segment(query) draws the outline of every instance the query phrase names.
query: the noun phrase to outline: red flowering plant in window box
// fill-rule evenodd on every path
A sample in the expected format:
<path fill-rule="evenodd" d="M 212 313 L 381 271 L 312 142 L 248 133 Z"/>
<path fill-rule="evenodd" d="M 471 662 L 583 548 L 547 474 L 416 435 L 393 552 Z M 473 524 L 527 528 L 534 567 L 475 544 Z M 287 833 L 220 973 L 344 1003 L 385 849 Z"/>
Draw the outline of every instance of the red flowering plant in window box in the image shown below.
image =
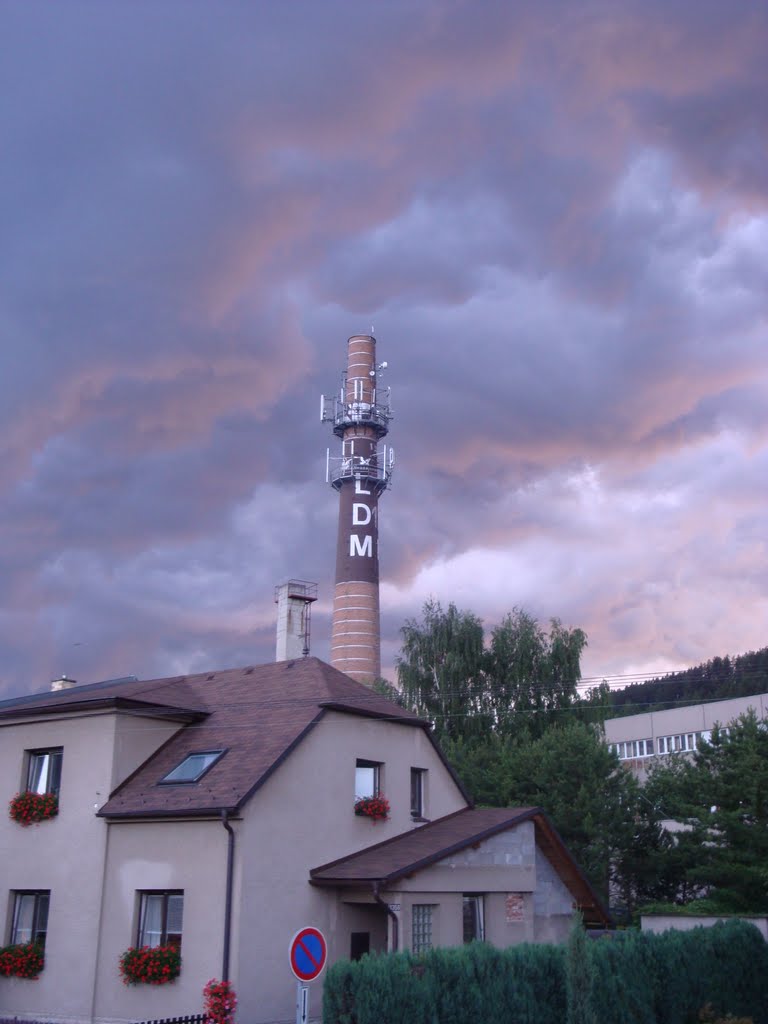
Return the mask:
<path fill-rule="evenodd" d="M 205 1008 L 205 1024 L 233 1024 L 237 1000 L 234 989 L 229 981 L 218 981 L 212 978 L 204 988 Z"/>
<path fill-rule="evenodd" d="M 44 966 L 44 956 L 42 948 L 38 943 L 29 943 L 12 945 L 0 948 L 0 975 L 11 976 L 33 980 L 37 979 Z"/>
<path fill-rule="evenodd" d="M 119 967 L 123 982 L 125 985 L 144 984 L 160 985 L 172 982 L 179 976 L 181 969 L 181 957 L 178 947 L 171 945 L 162 945 L 155 947 L 144 946 L 128 948 L 120 957 Z"/>
<path fill-rule="evenodd" d="M 52 819 L 58 814 L 59 807 L 57 794 L 49 793 L 40 794 L 32 791 L 17 793 L 9 803 L 9 814 L 12 819 L 24 827 L 40 821 Z"/>
<path fill-rule="evenodd" d="M 367 817 L 372 820 L 374 824 L 380 820 L 385 820 L 389 817 L 390 809 L 389 801 L 382 795 L 358 798 L 355 803 L 354 808 L 355 815 L 363 817 Z"/>

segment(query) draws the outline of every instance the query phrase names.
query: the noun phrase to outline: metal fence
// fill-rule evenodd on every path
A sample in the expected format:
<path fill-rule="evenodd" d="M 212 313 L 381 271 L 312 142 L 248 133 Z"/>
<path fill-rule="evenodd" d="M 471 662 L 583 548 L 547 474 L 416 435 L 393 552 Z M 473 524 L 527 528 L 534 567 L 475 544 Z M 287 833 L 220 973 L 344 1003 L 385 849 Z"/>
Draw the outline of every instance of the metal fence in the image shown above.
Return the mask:
<path fill-rule="evenodd" d="M 135 1024 L 205 1024 L 207 1018 L 205 1014 L 195 1014 L 168 1018 L 156 1019 L 139 1022 L 135 1022 Z"/>

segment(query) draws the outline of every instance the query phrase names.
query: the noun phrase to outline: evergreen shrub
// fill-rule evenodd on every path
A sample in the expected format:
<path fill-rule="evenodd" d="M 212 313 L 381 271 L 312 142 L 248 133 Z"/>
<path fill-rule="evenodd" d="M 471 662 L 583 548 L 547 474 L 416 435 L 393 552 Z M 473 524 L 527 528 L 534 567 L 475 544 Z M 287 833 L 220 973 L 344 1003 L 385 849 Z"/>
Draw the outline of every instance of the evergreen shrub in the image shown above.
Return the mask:
<path fill-rule="evenodd" d="M 701 1010 L 708 1006 L 720 1017 L 753 1018 L 755 1024 L 768 1024 L 768 945 L 753 924 L 734 921 L 688 931 L 669 931 L 659 935 L 627 931 L 584 943 L 572 936 L 570 947 L 526 944 L 500 950 L 482 942 L 461 947 L 434 950 L 417 957 L 408 952 L 365 956 L 357 962 L 339 961 L 329 969 L 324 983 L 323 1024 L 557 1024 L 595 1021 L 606 1024 L 699 1024 Z M 592 983 L 578 990 L 578 1007 L 573 982 L 580 963 L 585 966 Z M 571 960 L 570 1007 L 566 983 L 568 954 Z"/>
<path fill-rule="evenodd" d="M 671 930 L 661 934 L 626 932 L 596 942 L 594 950 L 595 973 L 594 1006 L 597 1019 L 604 1024 L 694 1024 L 706 1003 L 721 1015 L 753 1016 L 755 1024 L 768 1024 L 768 946 L 756 928 L 745 922 L 733 921 L 683 932 Z"/>
<path fill-rule="evenodd" d="M 435 949 L 418 957 L 408 952 L 384 955 L 366 955 L 356 962 L 339 961 L 330 968 L 325 979 L 323 1003 L 323 1024 L 465 1024 L 469 1021 L 481 1021 L 485 1024 L 564 1024 L 566 1009 L 563 947 L 527 944 L 501 950 L 484 943 L 472 943 L 464 947 Z"/>

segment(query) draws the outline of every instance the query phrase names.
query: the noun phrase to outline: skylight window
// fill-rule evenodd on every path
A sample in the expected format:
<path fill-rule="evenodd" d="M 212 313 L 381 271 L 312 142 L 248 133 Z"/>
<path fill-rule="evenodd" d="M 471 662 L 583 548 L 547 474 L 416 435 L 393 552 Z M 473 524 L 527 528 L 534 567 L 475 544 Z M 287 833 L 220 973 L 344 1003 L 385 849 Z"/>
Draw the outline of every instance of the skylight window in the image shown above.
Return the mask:
<path fill-rule="evenodd" d="M 190 754 L 176 767 L 160 780 L 161 784 L 188 783 L 196 783 L 225 753 L 224 749 L 215 750 L 198 752 Z"/>

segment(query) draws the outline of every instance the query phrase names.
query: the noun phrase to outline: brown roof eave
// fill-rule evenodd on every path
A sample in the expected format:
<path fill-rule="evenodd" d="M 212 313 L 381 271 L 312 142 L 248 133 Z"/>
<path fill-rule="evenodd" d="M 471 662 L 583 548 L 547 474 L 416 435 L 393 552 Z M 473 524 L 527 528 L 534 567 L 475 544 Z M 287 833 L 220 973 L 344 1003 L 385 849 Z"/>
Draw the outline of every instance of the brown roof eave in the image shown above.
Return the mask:
<path fill-rule="evenodd" d="M 194 819 L 205 818 L 209 819 L 220 818 L 222 813 L 237 816 L 237 807 L 217 805 L 203 808 L 168 810 L 170 809 L 147 809 L 138 811 L 112 812 L 97 811 L 96 816 L 109 821 L 175 819 Z"/>
<path fill-rule="evenodd" d="M 401 868 L 370 881 L 379 881 L 384 885 L 388 885 L 412 873 L 419 871 L 444 858 L 467 847 L 480 842 L 515 825 L 522 823 L 540 812 L 540 808 L 531 808 L 519 813 L 515 814 L 494 825 L 442 847 L 430 854 L 406 865 Z M 322 881 L 313 877 L 351 859 L 356 854 L 351 854 L 310 870 L 311 880 Z M 385 840 L 366 849 L 370 850 L 397 843 L 410 833 L 404 833 Z M 473 808 L 463 808 L 438 820 L 443 821 L 466 813 Z"/>
<path fill-rule="evenodd" d="M 321 879 L 309 878 L 310 885 L 318 887 L 327 888 L 359 889 L 377 885 L 384 885 L 384 879 L 375 877 L 368 878 L 344 879 Z"/>
<path fill-rule="evenodd" d="M 513 825 L 519 824 L 534 816 L 538 812 L 537 807 L 511 817 L 503 822 L 487 828 L 482 831 L 453 843 L 405 867 L 386 875 L 381 881 L 385 886 L 410 874 L 421 870 L 472 845 L 480 843 L 490 837 L 506 830 Z"/>
<path fill-rule="evenodd" d="M 210 712 L 201 709 L 187 708 L 122 697 L 105 697 L 79 701 L 65 701 L 37 706 L 33 705 L 0 711 L 0 721 L 13 718 L 25 718 L 56 714 L 79 713 L 90 711 L 116 709 L 114 710 L 138 711 L 154 717 L 170 717 L 181 722 L 190 723 L 208 718 Z"/>
<path fill-rule="evenodd" d="M 425 730 L 428 738 L 443 765 L 449 773 L 462 796 L 466 801 L 469 808 L 474 808 L 475 804 L 469 792 L 465 787 L 458 774 L 447 758 L 437 741 L 430 726 Z"/>
<path fill-rule="evenodd" d="M 251 787 L 240 799 L 233 809 L 238 812 L 263 785 L 321 720 L 324 716 L 325 710 L 322 706 L 319 712 L 282 752 L 279 756 L 256 781 Z"/>
<path fill-rule="evenodd" d="M 416 716 L 408 717 L 368 708 L 357 707 L 334 699 L 318 700 L 318 705 L 325 709 L 362 717 L 381 719 L 404 725 L 431 729 L 431 723 L 427 720 Z"/>

